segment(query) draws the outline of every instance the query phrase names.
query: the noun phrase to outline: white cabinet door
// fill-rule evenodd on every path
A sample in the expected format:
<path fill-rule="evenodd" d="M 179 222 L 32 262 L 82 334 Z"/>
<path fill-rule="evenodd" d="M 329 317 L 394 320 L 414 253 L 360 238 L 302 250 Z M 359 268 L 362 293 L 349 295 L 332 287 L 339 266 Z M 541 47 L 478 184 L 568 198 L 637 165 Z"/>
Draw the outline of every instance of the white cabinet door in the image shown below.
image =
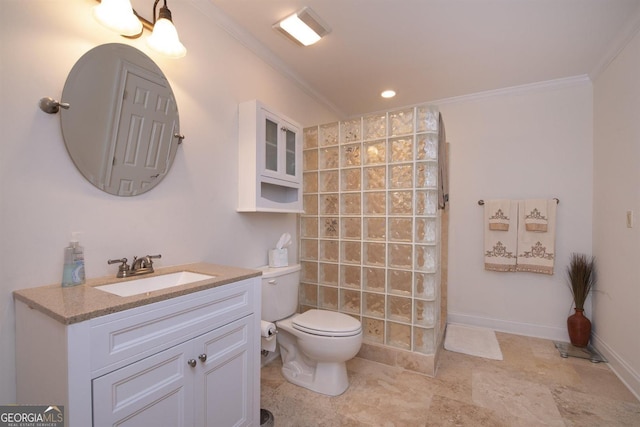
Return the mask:
<path fill-rule="evenodd" d="M 192 351 L 192 341 L 171 348 L 93 380 L 93 427 L 122 426 L 138 427 L 142 426 L 169 427 L 193 426 L 193 368 L 188 364 Z"/>
<path fill-rule="evenodd" d="M 255 424 L 254 403 L 254 389 L 258 380 L 254 375 L 254 368 L 258 362 L 252 341 L 256 336 L 254 329 L 254 314 L 238 320 L 196 339 L 195 346 L 199 353 L 199 371 L 195 385 L 196 426 L 219 427 L 230 427 L 249 426 Z"/>
<path fill-rule="evenodd" d="M 300 185 L 301 181 L 301 135 L 298 127 L 261 106 L 258 114 L 260 122 L 258 144 L 262 145 L 258 149 L 262 176 L 282 180 L 295 185 Z"/>

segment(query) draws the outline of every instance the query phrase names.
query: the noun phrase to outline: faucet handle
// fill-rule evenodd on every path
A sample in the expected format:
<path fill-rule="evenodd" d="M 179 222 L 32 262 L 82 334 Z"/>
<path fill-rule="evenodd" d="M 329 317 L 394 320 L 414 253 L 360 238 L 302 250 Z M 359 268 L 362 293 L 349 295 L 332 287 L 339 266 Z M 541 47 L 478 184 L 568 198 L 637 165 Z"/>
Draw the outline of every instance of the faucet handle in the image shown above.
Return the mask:
<path fill-rule="evenodd" d="M 119 267 L 118 272 L 116 277 L 121 278 L 126 277 L 131 269 L 127 263 L 127 258 L 122 258 L 120 259 L 111 259 L 107 260 L 108 264 L 121 263 Z"/>
<path fill-rule="evenodd" d="M 157 254 L 159 255 L 147 255 L 146 257 L 150 259 L 157 259 L 161 258 L 161 254 Z"/>
<path fill-rule="evenodd" d="M 127 258 L 123 258 L 121 259 L 110 259 L 106 262 L 108 262 L 108 264 L 121 263 L 124 265 L 126 265 L 127 261 L 128 261 Z"/>

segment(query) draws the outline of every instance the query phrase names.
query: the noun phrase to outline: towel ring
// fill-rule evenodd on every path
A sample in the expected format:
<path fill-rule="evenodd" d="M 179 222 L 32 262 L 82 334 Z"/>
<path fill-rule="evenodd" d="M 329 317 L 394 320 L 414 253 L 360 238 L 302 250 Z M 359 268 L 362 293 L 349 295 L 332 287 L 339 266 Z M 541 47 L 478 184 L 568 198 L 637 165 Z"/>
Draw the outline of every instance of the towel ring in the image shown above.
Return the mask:
<path fill-rule="evenodd" d="M 481 206 L 485 204 L 485 201 L 483 199 L 479 199 L 481 200 L 478 200 L 478 205 L 482 205 Z M 557 198 L 553 198 L 553 200 L 555 200 L 558 205 L 560 202 L 561 201 Z"/>

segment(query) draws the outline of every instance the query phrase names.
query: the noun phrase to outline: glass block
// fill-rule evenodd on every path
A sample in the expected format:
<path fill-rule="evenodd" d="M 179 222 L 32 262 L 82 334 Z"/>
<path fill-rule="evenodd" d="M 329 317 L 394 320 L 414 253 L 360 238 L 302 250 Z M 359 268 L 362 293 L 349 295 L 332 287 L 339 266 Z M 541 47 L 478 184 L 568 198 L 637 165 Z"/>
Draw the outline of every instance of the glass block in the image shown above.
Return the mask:
<path fill-rule="evenodd" d="M 410 296 L 412 295 L 412 272 L 405 270 L 393 270 L 389 269 L 387 273 L 388 279 L 388 293 L 397 295 Z"/>
<path fill-rule="evenodd" d="M 341 213 L 349 215 L 360 215 L 362 211 L 361 208 L 361 193 L 342 193 L 341 202 Z"/>
<path fill-rule="evenodd" d="M 301 258 L 308 260 L 318 260 L 318 241 L 314 239 L 315 240 L 307 239 L 301 239 L 300 244 Z"/>
<path fill-rule="evenodd" d="M 335 215 L 339 214 L 339 196 L 336 192 L 331 194 L 326 194 L 320 195 L 320 215 Z"/>
<path fill-rule="evenodd" d="M 375 167 L 366 167 L 363 169 L 364 181 L 364 189 L 369 190 L 380 190 L 386 188 L 386 166 L 377 166 Z"/>
<path fill-rule="evenodd" d="M 433 107 L 425 106 L 417 107 L 416 132 L 438 132 L 439 120 L 439 111 Z"/>
<path fill-rule="evenodd" d="M 364 208 L 363 210 L 365 214 L 378 215 L 384 215 L 386 212 L 386 193 L 382 192 L 369 192 L 363 194 L 363 198 Z"/>
<path fill-rule="evenodd" d="M 409 298 L 400 297 L 396 296 L 387 296 L 387 318 L 393 320 L 404 322 L 411 323 L 412 313 L 412 300 Z"/>
<path fill-rule="evenodd" d="M 433 190 L 429 190 L 425 191 L 416 191 L 416 204 L 415 213 L 417 216 L 424 215 L 435 215 L 437 211 L 437 191 Z"/>
<path fill-rule="evenodd" d="M 389 193 L 389 213 L 393 215 L 411 215 L 413 211 L 413 191 L 394 191 Z"/>
<path fill-rule="evenodd" d="M 338 288 L 323 286 L 319 286 L 319 298 L 318 305 L 320 308 L 337 311 L 338 309 Z"/>
<path fill-rule="evenodd" d="M 341 269 L 341 277 L 340 286 L 342 287 L 360 289 L 361 287 L 361 270 L 360 266 L 344 265 Z"/>
<path fill-rule="evenodd" d="M 340 143 L 342 144 L 361 140 L 361 119 L 359 118 L 357 119 L 340 122 Z"/>
<path fill-rule="evenodd" d="M 362 318 L 363 335 L 363 339 L 370 342 L 378 343 L 382 344 L 384 341 L 384 322 L 383 320 L 367 318 Z"/>
<path fill-rule="evenodd" d="M 361 298 L 361 292 L 352 290 L 344 289 L 340 289 L 340 311 L 347 313 L 360 314 Z"/>
<path fill-rule="evenodd" d="M 361 217 L 342 217 L 341 220 L 342 226 L 342 230 L 341 237 L 345 239 L 361 240 Z"/>
<path fill-rule="evenodd" d="M 389 255 L 388 253 L 388 264 L 390 267 L 410 269 L 412 268 L 412 254 L 413 250 L 412 245 L 404 244 L 390 243 L 388 246 Z"/>
<path fill-rule="evenodd" d="M 339 240 L 319 240 L 319 250 L 320 254 L 319 259 L 323 261 L 330 261 L 337 262 L 339 259 Z"/>
<path fill-rule="evenodd" d="M 319 188 L 320 192 L 339 192 L 339 171 L 324 171 L 319 173 Z"/>
<path fill-rule="evenodd" d="M 325 238 L 329 237 L 330 238 L 338 238 L 339 234 L 339 221 L 337 217 L 328 217 L 326 218 L 321 218 L 320 221 L 321 222 L 320 229 L 320 236 Z"/>
<path fill-rule="evenodd" d="M 386 262 L 385 243 L 379 243 L 365 242 L 363 244 L 364 260 L 364 264 L 372 266 L 385 266 Z"/>
<path fill-rule="evenodd" d="M 301 280 L 307 282 L 318 282 L 318 263 L 310 261 L 300 261 L 301 269 Z"/>
<path fill-rule="evenodd" d="M 420 162 L 416 164 L 416 188 L 437 188 L 438 165 L 436 162 Z"/>
<path fill-rule="evenodd" d="M 363 292 L 363 315 L 381 318 L 385 318 L 385 294 L 379 294 L 371 293 Z"/>
<path fill-rule="evenodd" d="M 415 218 L 415 228 L 414 241 L 418 243 L 422 243 L 435 244 L 437 236 L 437 226 L 436 219 L 427 217 Z"/>
<path fill-rule="evenodd" d="M 337 122 L 333 123 L 327 124 L 319 126 L 319 135 L 318 137 L 319 141 L 319 145 L 323 147 L 325 146 L 336 145 L 338 144 L 338 131 L 339 127 Z"/>
<path fill-rule="evenodd" d="M 389 239 L 393 241 L 411 242 L 413 240 L 412 227 L 412 218 L 402 218 L 391 217 L 389 220 Z"/>
<path fill-rule="evenodd" d="M 421 134 L 417 136 L 417 141 L 416 160 L 437 160 L 438 154 L 438 138 L 437 134 Z"/>
<path fill-rule="evenodd" d="M 303 195 L 303 209 L 305 215 L 318 215 L 318 194 L 311 194 L 309 195 Z"/>
<path fill-rule="evenodd" d="M 386 136 L 386 114 L 375 114 L 363 118 L 363 129 L 364 139 L 367 140 L 383 138 Z"/>
<path fill-rule="evenodd" d="M 386 324 L 386 344 L 394 347 L 409 350 L 411 349 L 411 326 L 403 324 L 387 321 Z"/>
<path fill-rule="evenodd" d="M 356 242 L 343 241 L 341 244 L 342 251 L 341 252 L 342 262 L 356 264 L 361 264 L 361 245 L 360 241 Z"/>
<path fill-rule="evenodd" d="M 428 329 L 417 327 L 413 327 L 413 351 L 425 354 L 435 354 L 435 333 L 434 329 Z"/>
<path fill-rule="evenodd" d="M 318 149 L 313 149 L 311 150 L 305 150 L 303 153 L 303 165 L 304 171 L 310 171 L 318 169 Z"/>
<path fill-rule="evenodd" d="M 420 271 L 429 272 L 436 272 L 436 248 L 433 246 L 429 246 L 415 245 L 415 269 Z"/>
<path fill-rule="evenodd" d="M 322 170 L 325 169 L 335 169 L 339 167 L 339 151 L 338 147 L 328 147 L 322 148 L 319 151 L 318 168 Z"/>
<path fill-rule="evenodd" d="M 303 192 L 307 194 L 310 193 L 318 193 L 318 172 L 312 172 L 310 173 L 303 173 Z"/>
<path fill-rule="evenodd" d="M 436 314 L 435 309 L 435 301 L 430 301 L 414 300 L 414 313 L 413 324 L 428 327 L 434 327 L 435 323 L 435 318 Z"/>
<path fill-rule="evenodd" d="M 316 148 L 318 145 L 318 126 L 306 128 L 303 131 L 303 149 Z"/>
<path fill-rule="evenodd" d="M 407 137 L 403 138 L 399 138 L 393 139 L 389 141 L 389 147 L 390 157 L 389 161 L 392 163 L 405 162 L 409 162 L 413 161 L 413 137 Z"/>
<path fill-rule="evenodd" d="M 361 172 L 360 168 L 352 168 L 348 169 L 341 169 L 342 177 L 342 181 L 341 183 L 343 191 L 359 191 L 361 188 Z"/>
<path fill-rule="evenodd" d="M 338 286 L 339 282 L 339 268 L 338 264 L 319 263 L 319 282 L 323 284 Z"/>
<path fill-rule="evenodd" d="M 300 288 L 300 302 L 303 304 L 313 306 L 317 306 L 318 298 L 317 296 L 318 292 L 318 285 L 314 284 L 306 283 L 301 283 Z"/>
<path fill-rule="evenodd" d="M 386 164 L 386 144 L 384 139 L 380 141 L 376 141 L 365 143 L 363 148 L 364 154 L 363 164 L 367 165 L 380 164 Z"/>
<path fill-rule="evenodd" d="M 415 297 L 429 300 L 433 300 L 435 298 L 436 286 L 436 275 L 433 273 L 425 273 L 416 272 L 414 275 L 414 295 Z"/>
<path fill-rule="evenodd" d="M 409 164 L 410 165 L 393 165 L 389 166 L 389 188 L 413 188 L 413 165 Z"/>
<path fill-rule="evenodd" d="M 386 222 L 385 218 L 380 218 L 377 217 L 373 218 L 364 218 L 364 236 L 365 240 L 384 240 L 386 237 Z"/>
<path fill-rule="evenodd" d="M 389 136 L 400 135 L 404 135 L 413 133 L 413 125 L 414 119 L 413 108 L 404 110 L 391 112 L 389 114 Z"/>
<path fill-rule="evenodd" d="M 341 147 L 341 166 L 346 167 L 361 166 L 361 144 L 350 144 Z"/>
<path fill-rule="evenodd" d="M 381 268 L 364 267 L 363 270 L 363 288 L 368 290 L 381 292 L 385 292 L 385 270 Z"/>
<path fill-rule="evenodd" d="M 318 238 L 318 218 L 314 217 L 301 217 L 300 222 L 301 220 L 301 237 L 305 237 Z"/>

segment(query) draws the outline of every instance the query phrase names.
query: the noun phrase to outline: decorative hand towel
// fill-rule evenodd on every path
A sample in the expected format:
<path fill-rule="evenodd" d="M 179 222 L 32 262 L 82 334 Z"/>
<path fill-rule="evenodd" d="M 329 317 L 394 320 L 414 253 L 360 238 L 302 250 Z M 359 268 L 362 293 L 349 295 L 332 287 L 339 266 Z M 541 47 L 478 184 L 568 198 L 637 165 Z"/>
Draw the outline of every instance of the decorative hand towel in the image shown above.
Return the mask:
<path fill-rule="evenodd" d="M 555 256 L 555 244 L 556 210 L 557 204 L 555 200 L 551 199 L 546 201 L 547 225 L 547 232 L 542 233 L 533 231 L 527 231 L 525 216 L 529 211 L 525 208 L 526 201 L 519 201 L 519 207 L 517 263 L 516 271 L 523 272 L 531 272 L 548 274 L 553 275 Z"/>
<path fill-rule="evenodd" d="M 490 230 L 501 231 L 508 231 L 512 217 L 515 225 L 517 218 L 510 215 L 510 200 L 489 200 L 485 205 L 486 207 L 488 203 L 489 213 L 488 226 Z"/>
<path fill-rule="evenodd" d="M 509 227 L 509 230 L 501 231 L 491 230 L 489 226 L 489 219 L 495 212 L 491 212 L 490 203 L 485 203 L 484 212 L 484 218 L 486 226 L 484 228 L 484 254 L 485 270 L 508 272 L 516 271 L 518 228 L 515 226 L 518 215 L 518 201 L 509 201 L 506 216 L 513 219 L 513 226 Z"/>
<path fill-rule="evenodd" d="M 526 231 L 544 232 L 548 232 L 548 222 L 547 199 L 530 199 L 525 201 L 524 205 L 525 213 L 524 219 Z"/>

